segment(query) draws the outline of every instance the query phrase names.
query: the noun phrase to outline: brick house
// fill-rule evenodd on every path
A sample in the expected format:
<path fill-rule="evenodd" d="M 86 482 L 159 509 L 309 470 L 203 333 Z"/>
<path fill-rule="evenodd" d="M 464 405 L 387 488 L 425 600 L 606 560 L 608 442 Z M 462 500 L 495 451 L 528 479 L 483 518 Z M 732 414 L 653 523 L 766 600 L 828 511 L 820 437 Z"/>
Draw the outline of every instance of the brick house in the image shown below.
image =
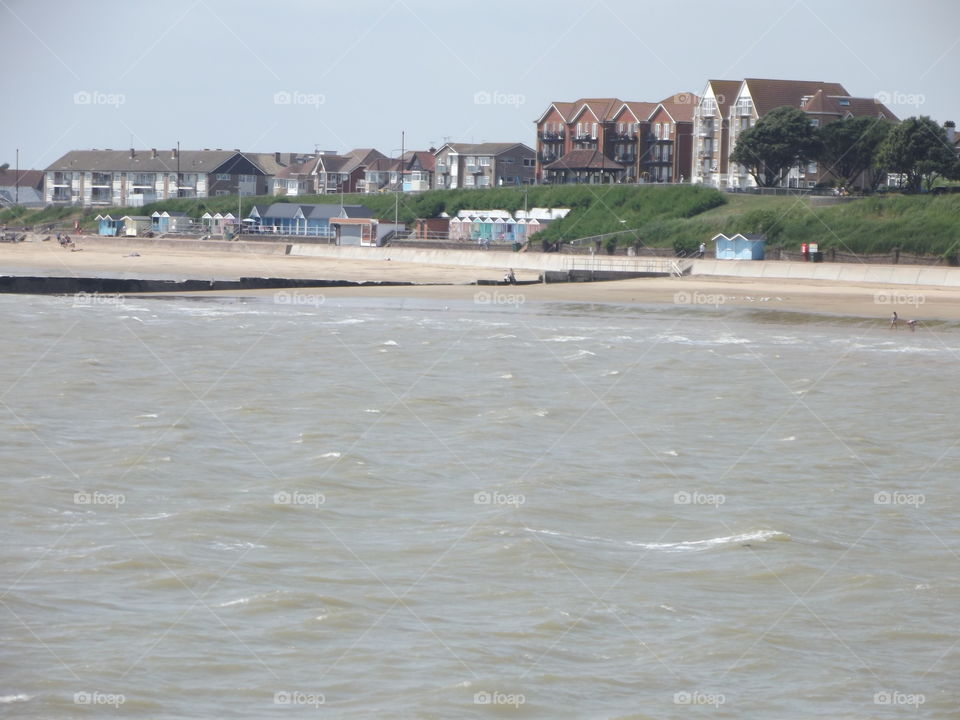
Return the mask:
<path fill-rule="evenodd" d="M 537 121 L 537 181 L 549 183 L 673 182 L 689 178 L 692 141 L 692 119 L 695 96 L 683 92 L 658 102 L 623 101 L 617 98 L 585 98 L 572 102 L 553 102 Z"/>

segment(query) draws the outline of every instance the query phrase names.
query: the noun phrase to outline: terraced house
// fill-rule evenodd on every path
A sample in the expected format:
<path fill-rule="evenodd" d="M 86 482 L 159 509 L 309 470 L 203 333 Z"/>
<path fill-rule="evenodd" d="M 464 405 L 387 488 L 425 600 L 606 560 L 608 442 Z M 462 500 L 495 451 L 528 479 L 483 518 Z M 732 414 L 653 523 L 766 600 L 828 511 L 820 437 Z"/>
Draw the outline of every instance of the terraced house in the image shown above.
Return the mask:
<path fill-rule="evenodd" d="M 571 102 L 553 102 L 537 121 L 536 177 L 539 181 L 549 183 L 676 182 L 689 179 L 691 173 L 692 117 L 696 96 L 682 92 L 658 102 L 623 101 L 617 98 L 584 98 Z"/>
<path fill-rule="evenodd" d="M 70 151 L 44 170 L 44 203 L 90 206 L 141 206 L 148 203 L 180 197 L 207 197 L 219 195 L 259 195 L 268 192 L 267 173 L 239 150 L 226 151 L 221 150 L 184 151 L 172 150 L 94 150 Z"/>

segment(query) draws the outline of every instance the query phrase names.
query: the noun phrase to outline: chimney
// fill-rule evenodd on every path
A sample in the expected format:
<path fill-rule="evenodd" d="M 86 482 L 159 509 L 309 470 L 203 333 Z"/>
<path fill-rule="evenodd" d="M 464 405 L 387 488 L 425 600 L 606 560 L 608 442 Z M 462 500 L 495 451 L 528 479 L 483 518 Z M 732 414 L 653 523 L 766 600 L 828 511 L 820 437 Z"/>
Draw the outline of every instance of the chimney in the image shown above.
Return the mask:
<path fill-rule="evenodd" d="M 175 148 L 174 147 L 171 151 L 171 159 L 177 159 L 177 149 Z"/>
<path fill-rule="evenodd" d="M 129 155 L 130 159 L 134 159 L 135 157 L 135 151 L 132 147 L 129 152 Z"/>
<path fill-rule="evenodd" d="M 279 152 L 275 152 L 274 155 L 275 162 L 278 164 L 281 164 L 281 153 Z"/>
<path fill-rule="evenodd" d="M 151 150 L 151 159 L 157 159 L 158 156 L 157 149 L 153 148 Z"/>

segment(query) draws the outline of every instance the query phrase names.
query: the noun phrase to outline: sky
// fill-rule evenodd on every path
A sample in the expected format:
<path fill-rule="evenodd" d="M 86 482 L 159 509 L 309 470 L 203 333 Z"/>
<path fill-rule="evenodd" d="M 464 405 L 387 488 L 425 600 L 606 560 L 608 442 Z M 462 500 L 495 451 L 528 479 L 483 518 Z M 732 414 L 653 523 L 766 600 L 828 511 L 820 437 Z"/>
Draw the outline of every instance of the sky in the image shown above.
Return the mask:
<path fill-rule="evenodd" d="M 535 120 L 555 101 L 609 96 L 653 102 L 684 91 L 700 94 L 708 79 L 774 78 L 841 82 L 854 97 L 881 97 L 898 116 L 927 115 L 939 122 L 960 119 L 960 0 L 657 0 L 471 0 L 313 0 L 167 0 L 133 1 L 0 0 L 0 43 L 8 60 L 0 82 L 5 109 L 0 137 L 0 162 L 23 168 L 43 169 L 71 149 L 222 148 L 261 152 L 344 151 L 373 146 L 388 156 L 449 142 L 535 142 Z"/>

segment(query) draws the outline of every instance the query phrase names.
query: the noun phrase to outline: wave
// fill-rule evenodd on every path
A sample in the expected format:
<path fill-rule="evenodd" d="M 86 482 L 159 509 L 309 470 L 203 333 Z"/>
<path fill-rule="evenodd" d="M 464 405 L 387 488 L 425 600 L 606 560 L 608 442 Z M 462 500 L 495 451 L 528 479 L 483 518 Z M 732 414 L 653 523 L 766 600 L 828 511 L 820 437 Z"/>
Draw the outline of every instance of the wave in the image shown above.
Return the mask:
<path fill-rule="evenodd" d="M 751 542 L 765 542 L 771 540 L 791 540 L 790 535 L 774 530 L 755 530 L 728 536 L 724 536 L 702 540 L 694 540 L 669 543 L 649 543 L 618 540 L 596 536 L 581 536 L 555 531 L 524 527 L 525 531 L 533 533 L 560 537 L 580 542 L 595 542 L 641 548 L 643 549 L 679 552 L 690 551 L 700 551 L 723 546 L 736 545 Z"/>

